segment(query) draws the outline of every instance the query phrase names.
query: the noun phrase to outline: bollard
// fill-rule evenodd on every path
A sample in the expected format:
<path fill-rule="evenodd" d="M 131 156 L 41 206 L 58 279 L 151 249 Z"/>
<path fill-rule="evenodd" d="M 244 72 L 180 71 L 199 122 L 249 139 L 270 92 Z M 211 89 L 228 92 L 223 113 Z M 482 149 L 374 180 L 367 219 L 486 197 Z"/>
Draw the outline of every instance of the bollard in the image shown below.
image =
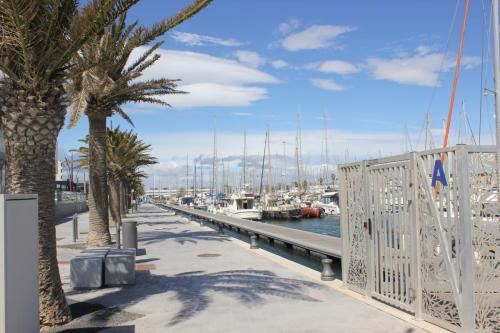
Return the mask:
<path fill-rule="evenodd" d="M 75 213 L 73 216 L 72 220 L 73 226 L 73 242 L 76 242 L 78 239 L 78 215 Z"/>
<path fill-rule="evenodd" d="M 222 234 L 223 236 L 224 232 L 222 224 L 218 224 L 218 232 L 221 236 Z"/>
<path fill-rule="evenodd" d="M 251 234 L 250 237 L 250 249 L 256 249 L 258 248 L 257 241 L 257 236 L 255 234 Z"/>
<path fill-rule="evenodd" d="M 137 222 L 135 221 L 123 221 L 123 248 L 133 248 L 137 249 L 138 247 L 137 232 Z"/>
<path fill-rule="evenodd" d="M 322 259 L 321 261 L 323 265 L 323 270 L 321 274 L 321 280 L 325 281 L 329 281 L 334 280 L 334 273 L 332 269 L 332 264 L 333 260 L 328 258 L 324 258 L 326 259 Z"/>
<path fill-rule="evenodd" d="M 121 223 L 117 223 L 115 224 L 116 228 L 116 243 L 117 249 L 120 249 L 121 247 Z"/>

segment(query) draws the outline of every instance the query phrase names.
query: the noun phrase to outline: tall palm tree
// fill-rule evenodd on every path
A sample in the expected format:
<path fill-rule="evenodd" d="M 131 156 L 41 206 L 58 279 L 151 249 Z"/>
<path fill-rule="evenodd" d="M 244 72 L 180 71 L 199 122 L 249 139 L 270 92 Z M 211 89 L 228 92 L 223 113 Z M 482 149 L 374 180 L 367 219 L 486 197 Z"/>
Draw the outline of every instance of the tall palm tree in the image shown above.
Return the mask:
<path fill-rule="evenodd" d="M 121 224 L 123 196 L 128 197 L 131 190 L 138 192 L 142 192 L 142 178 L 146 177 L 141 169 L 142 167 L 157 163 L 156 159 L 150 155 L 151 146 L 146 144 L 135 134 L 130 131 L 123 131 L 118 127 L 107 131 L 107 174 L 110 197 L 110 213 L 117 229 L 117 242 L 119 242 L 119 232 Z M 81 167 L 89 168 L 89 135 L 87 138 L 80 141 L 86 144 L 77 150 L 80 154 L 79 162 Z M 122 189 L 130 189 L 126 192 Z"/>
<path fill-rule="evenodd" d="M 67 322 L 71 317 L 62 289 L 57 262 L 55 232 L 55 205 L 54 201 L 56 140 L 59 132 L 63 125 L 66 111 L 67 97 L 64 86 L 67 80 L 67 71 L 71 64 L 71 60 L 80 48 L 90 39 L 111 23 L 139 0 L 93 0 L 79 10 L 78 0 L 0 0 L 0 122 L 4 133 L 6 156 L 6 193 L 38 193 L 39 215 L 39 259 L 40 319 L 41 325 L 55 325 Z"/>
<path fill-rule="evenodd" d="M 143 72 L 159 59 L 159 55 L 154 53 L 162 43 L 158 41 L 132 63 L 127 63 L 133 50 L 142 46 L 146 46 L 157 38 L 194 15 L 208 5 L 212 0 L 195 0 L 192 4 L 186 7 L 173 16 L 154 25 L 150 29 L 138 26 L 137 21 L 127 26 L 124 15 L 98 36 L 89 41 L 76 56 L 73 81 L 73 111 L 69 126 L 74 127 L 84 113 L 89 119 L 89 156 L 90 160 L 89 179 L 90 183 L 89 200 L 89 229 L 87 244 L 91 246 L 104 246 L 110 243 L 108 212 L 108 199 L 106 165 L 106 119 L 114 114 L 118 114 L 131 123 L 130 119 L 120 105 L 130 102 L 154 103 L 167 106 L 169 105 L 157 97 L 180 92 L 176 90 L 176 80 L 160 79 L 138 82 Z"/>

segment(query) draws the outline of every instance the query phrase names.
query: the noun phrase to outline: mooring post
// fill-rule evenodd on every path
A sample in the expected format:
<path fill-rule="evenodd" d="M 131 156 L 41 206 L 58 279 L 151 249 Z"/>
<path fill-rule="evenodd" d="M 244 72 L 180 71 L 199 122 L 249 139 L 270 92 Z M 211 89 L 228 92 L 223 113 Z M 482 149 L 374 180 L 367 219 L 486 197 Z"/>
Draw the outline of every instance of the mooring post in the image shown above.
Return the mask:
<path fill-rule="evenodd" d="M 220 222 L 218 225 L 218 232 L 221 236 L 222 235 L 224 234 L 224 230 L 222 225 Z"/>
<path fill-rule="evenodd" d="M 332 264 L 333 260 L 328 258 L 325 258 L 321 260 L 321 261 L 323 265 L 323 270 L 321 274 L 321 280 L 325 281 L 329 281 L 334 280 L 334 273 L 332 268 Z"/>
<path fill-rule="evenodd" d="M 252 233 L 250 236 L 250 249 L 256 249 L 258 248 L 257 241 L 257 237 L 256 235 Z"/>
<path fill-rule="evenodd" d="M 73 226 L 73 242 L 76 242 L 78 239 L 78 216 L 76 212 L 73 216 L 72 220 Z"/>
<path fill-rule="evenodd" d="M 274 239 L 273 238 L 269 238 L 269 244 L 272 246 L 274 246 Z"/>

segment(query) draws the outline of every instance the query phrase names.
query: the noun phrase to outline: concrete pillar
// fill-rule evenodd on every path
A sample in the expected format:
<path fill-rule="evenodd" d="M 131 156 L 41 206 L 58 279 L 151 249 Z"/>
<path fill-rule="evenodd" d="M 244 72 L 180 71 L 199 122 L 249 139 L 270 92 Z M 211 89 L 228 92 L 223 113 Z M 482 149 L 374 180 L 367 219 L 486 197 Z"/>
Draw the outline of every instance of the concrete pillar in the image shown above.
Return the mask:
<path fill-rule="evenodd" d="M 39 332 L 39 295 L 38 272 L 38 202 L 37 195 L 26 194 L 22 195 L 13 195 L 1 194 L 0 199 L 0 333 L 21 332 Z"/>
<path fill-rule="evenodd" d="M 137 222 L 135 221 L 123 221 L 123 247 L 126 248 L 133 248 L 137 249 L 138 247 L 137 232 Z"/>
<path fill-rule="evenodd" d="M 257 240 L 257 236 L 255 234 L 251 234 L 250 237 L 250 248 L 253 249 L 257 249 L 258 247 Z"/>
<path fill-rule="evenodd" d="M 323 270 L 321 274 L 321 280 L 325 281 L 329 281 L 334 280 L 334 273 L 332 267 L 332 259 L 326 258 L 325 258 L 321 260 L 323 265 Z"/>
<path fill-rule="evenodd" d="M 75 213 L 73 216 L 72 220 L 73 242 L 76 242 L 78 239 L 78 214 Z"/>

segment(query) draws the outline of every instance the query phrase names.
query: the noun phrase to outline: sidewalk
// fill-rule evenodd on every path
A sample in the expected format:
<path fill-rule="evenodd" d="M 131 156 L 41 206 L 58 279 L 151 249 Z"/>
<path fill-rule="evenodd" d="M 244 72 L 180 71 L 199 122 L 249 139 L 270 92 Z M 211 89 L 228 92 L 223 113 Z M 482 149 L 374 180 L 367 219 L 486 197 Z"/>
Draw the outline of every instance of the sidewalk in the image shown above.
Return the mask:
<path fill-rule="evenodd" d="M 239 240 L 219 235 L 211 229 L 178 216 L 172 216 L 154 206 L 145 204 L 140 207 L 139 222 L 139 247 L 146 253 L 137 257 L 137 280 L 135 286 L 84 291 L 74 291 L 69 288 L 69 260 L 84 246 L 83 241 L 73 244 L 71 221 L 57 225 L 58 256 L 63 284 L 75 318 L 73 322 L 53 332 L 214 332 L 370 332 L 397 333 L 424 332 L 403 321 L 327 286 L 316 279 L 273 261 L 253 250 Z M 87 231 L 88 213 L 78 215 L 81 228 Z"/>

